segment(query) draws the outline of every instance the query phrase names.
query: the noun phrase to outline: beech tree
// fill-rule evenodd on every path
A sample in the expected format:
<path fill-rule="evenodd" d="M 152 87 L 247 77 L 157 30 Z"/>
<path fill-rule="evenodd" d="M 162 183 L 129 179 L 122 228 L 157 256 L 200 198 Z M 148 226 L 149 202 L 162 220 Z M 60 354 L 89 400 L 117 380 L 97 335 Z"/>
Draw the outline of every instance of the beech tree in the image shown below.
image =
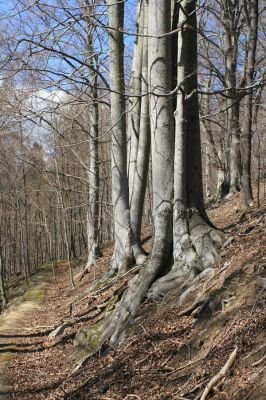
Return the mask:
<path fill-rule="evenodd" d="M 110 86 L 112 137 L 112 196 L 114 223 L 114 235 L 115 245 L 111 268 L 111 271 L 125 271 L 132 262 L 130 218 L 129 203 L 129 194 L 127 170 L 127 146 L 126 123 L 125 85 L 124 78 L 124 44 L 123 40 L 124 18 L 124 2 L 118 2 L 114 0 L 107 0 L 108 7 L 109 23 L 110 75 Z"/>
<path fill-rule="evenodd" d="M 258 16 L 259 18 L 258 0 L 247 1 L 243 0 L 246 23 L 248 28 L 246 56 L 246 66 L 245 75 L 246 85 L 248 86 L 247 93 L 244 100 L 244 116 L 241 149 L 243 172 L 243 182 L 242 201 L 244 208 L 250 207 L 253 203 L 251 179 L 251 149 L 253 118 L 253 99 L 254 87 L 253 89 L 255 74 L 255 67 L 257 43 L 258 31 Z"/>
<path fill-rule="evenodd" d="M 129 102 L 128 123 L 128 132 L 126 128 L 126 107 L 125 96 L 123 27 L 124 3 L 108 2 L 109 10 L 110 74 L 112 141 L 112 189 L 114 224 L 114 235 L 115 245 L 111 268 L 111 273 L 125 271 L 134 261 L 141 266 L 146 259 L 140 243 L 141 226 L 148 170 L 150 146 L 148 81 L 148 45 L 147 34 L 148 4 L 147 0 L 139 1 L 137 36 L 134 49 L 131 77 L 131 94 Z M 126 142 L 129 137 L 129 146 Z"/>
<path fill-rule="evenodd" d="M 207 217 L 204 209 L 202 184 L 200 134 L 197 79 L 197 33 L 196 0 L 184 0 L 179 3 L 179 19 L 176 28 L 178 32 L 177 67 L 177 87 L 172 92 L 172 66 L 175 62 L 171 54 L 171 43 L 173 39 L 171 15 L 171 0 L 165 1 L 163 6 L 160 0 L 149 0 L 148 53 L 148 65 L 152 159 L 154 231 L 153 246 L 150 257 L 138 275 L 133 278 L 127 291 L 109 319 L 103 327 L 101 341 L 109 340 L 110 345 L 117 345 L 123 336 L 127 324 L 136 314 L 138 306 L 147 295 L 156 298 L 164 295 L 170 289 L 181 287 L 185 283 L 190 284 L 199 272 L 210 268 L 217 259 L 216 245 L 224 239 L 222 233 L 213 228 Z M 174 112 L 172 94 L 177 93 L 175 114 Z M 115 3 L 113 10 L 122 5 Z M 121 32 L 121 22 L 117 31 Z"/>
<path fill-rule="evenodd" d="M 128 125 L 128 133 L 130 146 L 128 154 L 129 162 L 128 172 L 129 188 L 129 200 L 132 237 L 132 249 L 135 260 L 138 265 L 143 264 L 146 259 L 145 255 L 141 247 L 140 240 L 144 202 L 148 172 L 150 149 L 150 127 L 148 85 L 148 18 L 149 6 L 147 0 L 143 0 L 139 2 L 139 17 L 137 23 L 138 26 L 135 47 L 131 76 L 132 82 L 131 90 L 133 95 L 129 100 Z"/>
<path fill-rule="evenodd" d="M 240 100 L 237 89 L 237 70 L 239 50 L 239 41 L 241 21 L 241 6 L 240 1 L 222 0 L 221 3 L 221 21 L 223 28 L 223 47 L 225 74 L 224 74 L 227 91 L 227 161 L 226 176 L 223 185 L 224 194 L 233 193 L 240 190 L 241 184 L 241 172 L 240 149 L 240 125 L 239 120 L 240 104 Z"/>

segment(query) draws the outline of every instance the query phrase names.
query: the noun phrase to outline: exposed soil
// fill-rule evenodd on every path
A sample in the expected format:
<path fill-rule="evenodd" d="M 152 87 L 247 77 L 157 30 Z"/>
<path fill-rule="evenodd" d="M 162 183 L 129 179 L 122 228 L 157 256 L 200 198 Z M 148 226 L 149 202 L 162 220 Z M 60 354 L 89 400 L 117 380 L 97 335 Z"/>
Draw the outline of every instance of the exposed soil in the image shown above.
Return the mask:
<path fill-rule="evenodd" d="M 252 210 L 245 217 L 238 212 L 239 198 L 238 194 L 233 200 L 221 202 L 209 210 L 209 216 L 218 227 L 226 230 L 235 239 L 221 253 L 221 259 L 216 268 L 216 274 L 211 281 L 202 280 L 181 306 L 177 305 L 178 299 L 176 294 L 172 293 L 160 303 L 148 302 L 142 305 L 135 323 L 130 328 L 128 337 L 119 348 L 103 354 L 93 353 L 76 373 L 72 374 L 77 361 L 83 354 L 72 345 L 77 329 L 82 326 L 97 326 L 111 310 L 114 305 L 113 299 L 119 299 L 133 274 L 137 273 L 137 267 L 114 282 L 89 289 L 93 281 L 105 271 L 111 256 L 112 244 L 104 246 L 104 255 L 93 269 L 80 281 L 78 277 L 80 271 L 79 266 L 74 267 L 77 286 L 74 290 L 69 286 L 67 265 L 61 264 L 56 271 L 56 280 L 49 274 L 44 302 L 28 311 L 18 308 L 14 324 L 6 323 L 0 327 L 0 355 L 12 354 L 5 362 L 3 378 L 0 382 L 2 398 L 24 400 L 29 399 L 115 399 L 200 399 L 204 389 L 213 376 L 219 372 L 237 346 L 237 357 L 231 368 L 211 391 L 208 398 L 224 400 L 262 400 L 266 398 L 266 314 L 265 309 L 266 289 L 257 285 L 258 278 L 266 276 L 265 219 L 266 203 Z M 66 321 L 71 325 L 62 335 L 52 339 L 48 338 L 49 332 Z M 146 250 L 150 250 L 151 243 L 150 239 L 146 244 Z M 5 319 L 10 316 L 12 311 L 8 309 Z"/>

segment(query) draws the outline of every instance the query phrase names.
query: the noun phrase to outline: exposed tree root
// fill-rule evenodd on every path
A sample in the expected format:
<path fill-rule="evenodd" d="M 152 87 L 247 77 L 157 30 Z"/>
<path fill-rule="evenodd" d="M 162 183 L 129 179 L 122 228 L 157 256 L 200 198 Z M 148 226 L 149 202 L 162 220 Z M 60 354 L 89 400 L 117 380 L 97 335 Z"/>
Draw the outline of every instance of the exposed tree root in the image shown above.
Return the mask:
<path fill-rule="evenodd" d="M 224 271 L 228 266 L 227 264 L 222 270 L 219 270 L 217 274 L 214 274 L 204 285 L 203 289 L 198 295 L 195 301 L 188 307 L 181 312 L 179 314 L 180 317 L 186 315 L 190 314 L 194 315 L 202 310 L 206 304 L 208 304 L 213 299 L 215 294 L 210 294 L 209 292 L 210 290 L 214 285 L 217 286 L 218 282 L 214 282 L 211 286 L 210 284 L 213 280 L 215 276 L 216 278 L 218 273 L 219 274 L 220 278 L 219 287 L 223 287 L 225 279 L 225 274 L 223 273 Z M 180 305 L 184 302 L 185 299 L 192 290 L 188 291 L 187 295 L 182 297 L 182 301 L 177 304 Z M 190 287 L 194 289 L 195 289 L 196 285 L 197 284 L 195 284 Z M 196 280 L 196 283 L 198 283 L 198 280 Z M 186 293 L 185 291 L 184 294 Z"/>
<path fill-rule="evenodd" d="M 196 283 L 194 280 L 197 275 L 202 271 L 210 268 L 216 263 L 219 258 L 217 250 L 217 247 L 221 245 L 225 238 L 225 235 L 220 231 L 209 226 L 197 212 L 193 211 L 189 221 L 189 237 L 181 243 L 183 256 L 181 260 L 176 261 L 170 271 L 164 276 L 156 281 L 149 290 L 148 297 L 155 299 L 158 299 L 163 297 L 171 290 L 181 287 L 181 293 L 188 287 L 192 286 Z"/>
<path fill-rule="evenodd" d="M 103 327 L 100 341 L 100 345 L 107 341 L 109 346 L 113 347 L 119 344 L 123 339 L 125 334 L 125 330 L 136 315 L 138 308 L 146 296 L 157 300 L 163 297 L 171 290 L 178 290 L 178 294 L 182 300 L 191 292 L 191 288 L 195 288 L 200 278 L 212 273 L 212 267 L 218 260 L 218 256 L 217 247 L 221 245 L 225 238 L 223 233 L 209 225 L 197 211 L 191 209 L 188 214 L 189 218 L 188 223 L 189 232 L 184 234 L 180 239 L 180 245 L 182 257 L 177 260 L 167 274 L 160 276 L 167 269 L 169 262 L 165 248 L 165 243 L 154 243 L 154 249 L 150 258 L 138 275 L 133 278 L 121 300 L 116 306 L 114 311 Z M 210 299 L 206 294 L 207 288 L 196 301 L 191 310 L 185 310 L 188 312 L 202 308 Z"/>
<path fill-rule="evenodd" d="M 179 289 L 178 294 L 180 297 L 184 293 L 189 293 L 192 287 L 195 288 L 200 278 L 212 273 L 212 267 L 218 259 L 217 246 L 221 244 L 224 239 L 224 234 L 214 228 L 209 226 L 198 213 L 192 212 L 189 222 L 189 237 L 182 245 L 185 256 L 180 260 L 176 262 L 167 274 L 160 276 L 167 268 L 169 261 L 165 255 L 167 253 L 164 248 L 165 244 L 161 243 L 155 243 L 153 252 L 150 258 L 139 274 L 132 279 L 128 289 L 120 301 L 116 306 L 114 311 L 103 327 L 100 342 L 102 344 L 107 341 L 111 347 L 119 344 L 123 339 L 125 334 L 125 330 L 136 315 L 138 307 L 146 297 L 158 300 L 163 297 L 170 291 Z M 209 301 L 208 295 L 205 295 L 206 290 L 193 306 L 191 311 L 200 306 L 204 307 L 205 303 Z M 190 251 L 196 254 L 197 262 L 195 265 L 195 257 L 187 257 Z M 192 260 L 190 265 L 185 263 L 187 259 Z M 184 249 L 185 242 L 186 249 Z"/>
<path fill-rule="evenodd" d="M 125 333 L 125 329 L 133 318 L 135 317 L 138 307 L 146 296 L 149 288 L 155 280 L 163 267 L 168 262 L 165 247 L 165 243 L 157 241 L 154 245 L 155 250 L 153 253 L 145 268 L 142 269 L 139 274 L 132 279 L 128 289 L 123 296 L 120 302 L 116 307 L 110 318 L 103 327 L 100 343 L 102 343 L 109 339 L 109 346 L 116 346 L 123 338 Z"/>

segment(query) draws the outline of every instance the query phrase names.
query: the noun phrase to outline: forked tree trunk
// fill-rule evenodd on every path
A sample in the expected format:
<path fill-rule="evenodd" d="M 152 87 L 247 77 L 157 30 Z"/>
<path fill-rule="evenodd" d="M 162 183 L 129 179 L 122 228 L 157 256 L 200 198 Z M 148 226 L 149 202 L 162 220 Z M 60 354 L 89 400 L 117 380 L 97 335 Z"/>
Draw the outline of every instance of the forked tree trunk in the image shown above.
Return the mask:
<path fill-rule="evenodd" d="M 200 136 L 198 108 L 197 83 L 197 53 L 196 0 L 182 0 L 179 15 L 182 26 L 178 39 L 178 79 L 180 86 L 180 91 L 177 97 L 176 128 L 176 141 L 174 145 L 174 128 L 173 101 L 169 95 L 172 85 L 170 38 L 163 35 L 171 30 L 171 0 L 165 0 L 163 8 L 160 0 L 150 0 L 149 15 L 149 83 L 151 92 L 150 99 L 150 112 L 152 155 L 154 220 L 154 239 L 152 253 L 146 265 L 137 276 L 133 278 L 127 291 L 109 319 L 102 328 L 101 343 L 109 340 L 110 346 L 117 345 L 122 338 L 128 323 L 136 314 L 139 306 L 146 296 L 160 297 L 170 290 L 181 286 L 186 281 L 192 280 L 197 272 L 212 265 L 216 259 L 215 242 L 221 242 L 220 233 L 210 226 L 204 210 L 202 190 Z M 173 188 L 174 192 L 174 219 L 173 216 Z M 175 261 L 170 268 L 172 255 Z M 174 251 L 172 251 L 174 237 Z"/>
<path fill-rule="evenodd" d="M 117 345 L 129 320 L 136 315 L 137 309 L 146 295 L 149 288 L 161 270 L 166 267 L 169 262 L 172 246 L 173 173 L 174 143 L 174 123 L 172 105 L 172 99 L 166 95 L 171 91 L 172 84 L 170 46 L 170 37 L 156 38 L 157 35 L 161 35 L 171 30 L 171 0 L 165 0 L 163 8 L 160 0 L 150 0 L 149 7 L 149 31 L 148 52 L 149 86 L 152 93 L 150 97 L 150 113 L 152 156 L 153 188 L 154 223 L 155 228 L 153 249 L 149 262 L 138 276 L 133 279 L 128 290 L 116 308 L 110 319 L 103 328 L 101 342 L 110 339 L 110 345 Z"/>
<path fill-rule="evenodd" d="M 124 50 L 123 35 L 124 13 L 124 2 L 118 2 L 115 0 L 107 0 L 109 20 L 110 75 L 111 101 L 112 146 L 112 198 L 114 221 L 114 233 L 115 245 L 111 268 L 111 272 L 124 271 L 133 261 L 131 245 L 131 233 L 129 203 L 129 195 L 127 169 L 126 116 L 124 89 Z"/>
<path fill-rule="evenodd" d="M 210 224 L 204 208 L 202 178 L 199 110 L 197 88 L 197 39 L 196 0 L 182 0 L 179 12 L 179 21 L 182 25 L 182 29 L 178 35 L 177 70 L 178 84 L 180 89 L 177 94 L 175 117 L 176 124 L 175 131 L 175 155 L 174 178 L 174 204 L 173 227 L 173 257 L 174 261 L 171 270 L 164 276 L 156 281 L 149 290 L 149 296 L 153 298 L 163 297 L 168 291 L 182 285 L 183 281 L 193 279 L 196 274 L 209 267 L 213 266 L 217 258 L 216 243 L 222 242 L 222 235 L 215 229 Z"/>
<path fill-rule="evenodd" d="M 242 204 L 244 208 L 250 207 L 253 203 L 251 179 L 251 152 L 252 132 L 253 110 L 253 88 L 251 87 L 254 83 L 254 75 L 256 56 L 258 25 L 258 0 L 251 0 L 248 5 L 246 1 L 245 2 L 246 10 L 249 10 L 249 14 L 246 16 L 248 24 L 247 51 L 246 74 L 246 83 L 249 88 L 245 99 L 243 128 L 241 152 L 242 156 L 243 176 L 243 181 Z"/>

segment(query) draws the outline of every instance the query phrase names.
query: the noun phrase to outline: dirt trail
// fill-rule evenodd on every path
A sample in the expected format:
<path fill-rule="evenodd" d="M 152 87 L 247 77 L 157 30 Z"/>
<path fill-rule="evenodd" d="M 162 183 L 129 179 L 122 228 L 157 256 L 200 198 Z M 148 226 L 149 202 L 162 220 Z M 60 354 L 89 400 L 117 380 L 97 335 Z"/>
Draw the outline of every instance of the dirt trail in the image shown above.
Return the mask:
<path fill-rule="evenodd" d="M 36 399 L 46 399 L 48 393 L 61 384 L 63 379 L 67 377 L 73 363 L 69 356 L 72 345 L 73 334 L 70 329 L 66 330 L 63 337 L 50 339 L 49 334 L 66 320 L 69 319 L 70 305 L 82 297 L 90 280 L 89 276 L 80 282 L 76 275 L 77 288 L 70 287 L 68 266 L 63 263 L 56 268 L 54 277 L 50 268 L 44 267 L 34 276 L 26 293 L 12 303 L 0 317 L 0 399 L 17 399 L 21 400 Z M 76 268 L 75 275 L 80 274 Z"/>
<path fill-rule="evenodd" d="M 12 357 L 12 353 L 16 351 L 17 346 L 19 346 L 19 341 L 16 337 L 11 343 L 2 339 L 7 339 L 14 331 L 20 322 L 30 314 L 30 313 L 35 312 L 40 309 L 39 305 L 33 301 L 26 301 L 22 303 L 17 305 L 13 304 L 9 309 L 5 311 L 1 317 L 0 322 L 0 336 L 1 340 L 0 349 L 0 398 L 5 398 L 3 392 L 11 390 L 7 382 L 5 382 L 4 375 L 4 371 Z"/>
<path fill-rule="evenodd" d="M 34 351 L 33 346 L 37 346 L 42 343 L 41 337 L 45 333 L 43 329 L 51 329 L 55 325 L 42 325 L 42 320 L 41 316 L 47 311 L 47 304 L 50 304 L 50 297 L 47 296 L 50 290 L 51 285 L 54 285 L 54 279 L 50 266 L 44 266 L 33 277 L 30 284 L 24 294 L 13 300 L 7 307 L 0 316 L 0 399 L 5 399 L 14 398 L 14 387 L 19 380 L 19 376 L 14 375 L 14 379 L 9 371 L 12 365 L 20 354 L 26 360 L 27 353 Z M 42 328 L 42 331 L 37 330 Z"/>

